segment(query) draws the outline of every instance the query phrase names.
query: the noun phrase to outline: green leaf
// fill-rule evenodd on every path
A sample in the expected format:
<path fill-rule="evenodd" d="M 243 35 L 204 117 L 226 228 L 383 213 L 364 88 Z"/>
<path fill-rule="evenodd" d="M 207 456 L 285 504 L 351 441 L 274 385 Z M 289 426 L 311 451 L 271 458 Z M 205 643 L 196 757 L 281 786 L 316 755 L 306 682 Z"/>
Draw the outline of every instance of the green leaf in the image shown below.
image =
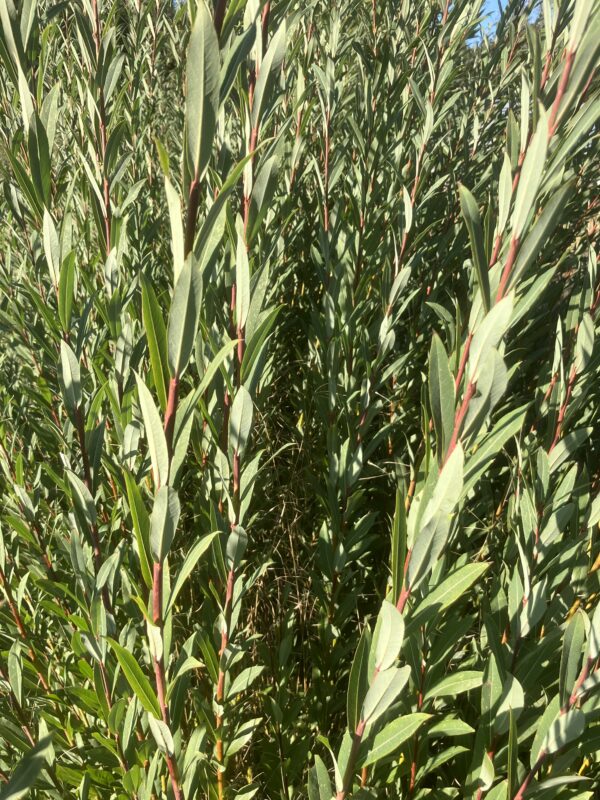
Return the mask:
<path fill-rule="evenodd" d="M 490 567 L 490 563 L 472 563 L 464 566 L 454 571 L 443 580 L 441 584 L 428 594 L 415 609 L 410 618 L 410 628 L 424 625 L 428 621 L 438 618 L 440 614 L 461 597 Z"/>
<path fill-rule="evenodd" d="M 242 456 L 245 450 L 247 445 L 252 424 L 253 410 L 253 401 L 247 389 L 243 385 L 238 388 L 231 409 L 229 431 L 229 444 L 232 451 Z"/>
<path fill-rule="evenodd" d="M 576 430 L 566 436 L 553 448 L 549 454 L 549 470 L 551 474 L 566 460 L 575 453 L 578 448 L 587 440 L 593 431 L 593 427 L 587 427 Z"/>
<path fill-rule="evenodd" d="M 142 273 L 141 278 L 142 300 L 142 318 L 148 344 L 152 374 L 161 409 L 165 410 L 167 403 L 167 392 L 166 387 L 169 380 L 166 327 L 162 315 L 154 290 L 149 280 Z"/>
<path fill-rule="evenodd" d="M 58 236 L 54 222 L 48 210 L 44 207 L 43 222 L 43 239 L 44 251 L 52 282 L 58 288 L 60 276 L 60 245 Z"/>
<path fill-rule="evenodd" d="M 210 253 L 214 251 L 220 242 L 223 232 L 220 222 L 224 217 L 226 201 L 231 193 L 237 186 L 244 169 L 251 159 L 252 155 L 248 154 L 233 168 L 222 185 L 213 203 L 210 208 L 195 240 L 194 251 L 197 262 L 202 266 L 210 256 Z"/>
<path fill-rule="evenodd" d="M 238 329 L 243 329 L 246 321 L 250 304 L 250 273 L 247 250 L 242 235 L 238 232 L 236 258 L 236 320 Z"/>
<path fill-rule="evenodd" d="M 173 259 L 173 285 L 176 286 L 182 269 L 183 269 L 185 256 L 184 251 L 184 238 L 181 207 L 181 200 L 178 192 L 169 179 L 168 175 L 165 175 L 164 179 L 171 230 L 171 244 Z"/>
<path fill-rule="evenodd" d="M 75 507 L 89 528 L 94 527 L 97 522 L 97 518 L 94 500 L 88 488 L 74 472 L 67 470 L 66 474 L 71 490 Z"/>
<path fill-rule="evenodd" d="M 457 737 L 474 734 L 475 730 L 469 725 L 462 720 L 450 717 L 446 717 L 435 723 L 428 728 L 427 733 L 429 739 L 436 736 L 445 737 Z"/>
<path fill-rule="evenodd" d="M 235 696 L 247 690 L 262 673 L 266 667 L 263 666 L 251 666 L 241 671 L 232 682 L 227 692 L 227 698 L 235 698 Z"/>
<path fill-rule="evenodd" d="M 180 377 L 186 369 L 194 347 L 200 310 L 202 286 L 200 273 L 196 266 L 193 254 L 190 254 L 186 259 L 175 286 L 169 317 L 168 334 L 168 350 L 169 366 L 172 377 Z"/>
<path fill-rule="evenodd" d="M 541 749 L 549 754 L 553 754 L 573 741 L 579 738 L 584 733 L 586 720 L 585 715 L 579 708 L 572 708 L 564 714 L 559 713 L 557 717 L 553 720 L 544 738 Z"/>
<path fill-rule="evenodd" d="M 136 379 L 140 406 L 142 413 L 150 453 L 155 485 L 159 487 L 168 482 L 169 466 L 169 458 L 166 440 L 159 413 L 149 390 L 139 375 L 136 372 Z"/>
<path fill-rule="evenodd" d="M 371 745 L 364 749 L 364 755 L 358 757 L 358 766 L 363 767 L 371 765 L 396 752 L 403 743 L 413 736 L 423 723 L 430 719 L 430 715 L 423 713 L 415 713 L 399 717 L 386 725 L 380 732 L 376 734 Z"/>
<path fill-rule="evenodd" d="M 361 719 L 367 723 L 372 723 L 387 710 L 395 701 L 407 682 L 410 675 L 410 666 L 405 666 L 401 668 L 391 667 L 384 671 L 378 673 L 371 684 L 364 701 L 361 713 Z"/>
<path fill-rule="evenodd" d="M 515 722 L 523 710 L 525 701 L 523 689 L 519 681 L 512 674 L 507 674 L 498 703 L 495 709 L 494 729 L 499 734 L 503 734 L 509 730 L 510 719 L 511 711 L 514 716 Z"/>
<path fill-rule="evenodd" d="M 124 474 L 129 508 L 131 514 L 142 576 L 147 587 L 151 587 L 153 582 L 150 560 L 150 519 L 142 498 L 140 490 L 129 470 L 125 470 Z"/>
<path fill-rule="evenodd" d="M 174 754 L 174 744 L 171 732 L 168 726 L 160 719 L 156 718 L 153 714 L 149 713 L 148 716 L 148 720 L 149 726 L 159 749 L 160 750 L 170 755 Z"/>
<path fill-rule="evenodd" d="M 588 648 L 586 658 L 594 660 L 600 655 L 600 603 L 596 608 L 592 617 L 590 629 L 588 636 Z"/>
<path fill-rule="evenodd" d="M 560 696 L 557 694 L 546 707 L 536 726 L 536 730 L 530 753 L 530 766 L 533 768 L 537 761 L 541 751 L 544 746 L 547 735 L 555 719 L 560 711 Z"/>
<path fill-rule="evenodd" d="M 567 182 L 556 191 L 545 205 L 520 247 L 509 285 L 515 285 L 519 279 L 523 276 L 539 254 L 547 240 L 552 236 L 574 191 L 576 181 L 572 180 Z"/>
<path fill-rule="evenodd" d="M 498 192 L 498 212 L 497 235 L 502 235 L 505 229 L 508 218 L 512 196 L 512 170 L 509 156 L 505 149 L 502 169 L 500 174 Z"/>
<path fill-rule="evenodd" d="M 392 593 L 394 601 L 398 601 L 402 587 L 406 554 L 407 528 L 404 498 L 400 489 L 396 489 L 395 509 L 392 526 L 391 560 L 392 564 Z"/>
<path fill-rule="evenodd" d="M 7 661 L 8 663 L 8 674 L 10 687 L 19 705 L 22 705 L 22 664 L 20 650 L 20 642 L 17 640 L 13 642 L 10 648 Z"/>
<path fill-rule="evenodd" d="M 215 130 L 219 101 L 220 60 L 219 55 L 219 44 L 211 14 L 204 0 L 199 1 L 190 38 L 187 56 L 186 130 L 188 168 L 192 177 L 198 180 L 202 177 L 210 157 Z"/>
<path fill-rule="evenodd" d="M 174 606 L 175 602 L 185 583 L 195 568 L 201 558 L 211 545 L 217 533 L 211 533 L 199 539 L 187 553 L 178 573 L 170 594 L 164 615 L 166 620 L 168 615 Z"/>
<path fill-rule="evenodd" d="M 131 688 L 145 710 L 150 714 L 157 718 L 161 718 L 160 707 L 156 696 L 149 682 L 134 656 L 117 642 L 111 638 L 106 639 L 115 654 L 126 678 Z"/>
<path fill-rule="evenodd" d="M 360 719 L 360 713 L 369 685 L 369 676 L 368 672 L 369 662 L 369 654 L 371 643 L 371 635 L 369 627 L 365 624 L 355 653 L 350 672 L 347 695 L 347 710 L 348 728 L 353 734 Z"/>
<path fill-rule="evenodd" d="M 470 349 L 468 364 L 469 381 L 476 383 L 479 378 L 480 372 L 490 355 L 491 351 L 497 349 L 509 325 L 513 309 L 513 295 L 508 295 L 495 304 L 489 313 L 484 316 L 474 333 Z"/>
<path fill-rule="evenodd" d="M 224 361 L 234 350 L 239 340 L 231 340 L 224 345 L 213 358 L 203 375 L 197 390 L 196 389 L 197 400 L 204 393 L 209 386 L 214 376 Z"/>
<path fill-rule="evenodd" d="M 308 794 L 309 800 L 331 800 L 333 795 L 333 791 L 330 778 L 326 767 L 320 756 L 315 755 L 315 765 L 309 770 L 308 787 Z"/>
<path fill-rule="evenodd" d="M 151 552 L 155 562 L 162 563 L 169 553 L 179 520 L 181 509 L 177 491 L 169 485 L 161 485 L 156 494 L 150 521 L 150 538 Z"/>
<path fill-rule="evenodd" d="M 463 481 L 463 464 L 464 458 L 461 445 L 457 444 L 438 477 L 432 496 L 424 510 L 409 562 L 407 573 L 407 584 L 413 591 L 433 567 L 445 545 L 450 528 L 451 516 L 460 498 Z"/>
<path fill-rule="evenodd" d="M 20 800 L 28 795 L 43 768 L 53 760 L 54 749 L 51 736 L 47 736 L 39 740 L 36 746 L 29 750 L 16 766 L 10 778 L 0 791 L 0 800 Z"/>
<path fill-rule="evenodd" d="M 263 108 L 270 99 L 273 89 L 274 83 L 286 52 L 286 24 L 285 18 L 271 39 L 267 51 L 261 63 L 255 88 L 251 115 L 252 127 L 257 128 L 263 116 Z"/>
<path fill-rule="evenodd" d="M 432 416 L 440 447 L 439 457 L 442 461 L 451 438 L 454 424 L 455 396 L 454 379 L 451 372 L 446 351 L 439 337 L 434 332 L 429 358 L 429 394 Z"/>
<path fill-rule="evenodd" d="M 491 306 L 488 267 L 485 251 L 482 223 L 478 206 L 471 192 L 464 186 L 460 184 L 459 188 L 461 211 L 467 227 L 475 269 L 485 311 L 489 312 Z"/>
<path fill-rule="evenodd" d="M 540 104 L 538 108 L 538 121 L 536 130 L 529 144 L 521 170 L 512 217 L 512 238 L 520 239 L 522 233 L 528 218 L 533 209 L 544 172 L 548 140 L 548 119 L 544 107 Z"/>
<path fill-rule="evenodd" d="M 61 340 L 61 386 L 66 409 L 71 419 L 73 420 L 80 405 L 82 400 L 80 371 L 79 362 L 75 354 L 69 345 L 63 340 Z"/>
<path fill-rule="evenodd" d="M 236 730 L 234 735 L 225 747 L 225 758 L 231 757 L 249 743 L 256 730 L 258 729 L 262 720 L 261 718 L 255 718 L 241 723 Z"/>
<path fill-rule="evenodd" d="M 60 269 L 59 286 L 59 296 L 58 303 L 59 317 L 64 331 L 68 333 L 70 329 L 74 294 L 75 278 L 75 253 L 71 252 L 64 260 Z"/>
<path fill-rule="evenodd" d="M 590 362 L 592 357 L 594 346 L 595 333 L 593 320 L 590 314 L 586 312 L 581 319 L 577 335 L 574 366 L 577 374 L 581 374 L 586 368 Z"/>
<path fill-rule="evenodd" d="M 563 708 L 568 702 L 578 676 L 586 633 L 586 626 L 587 618 L 582 610 L 578 609 L 569 621 L 564 634 L 559 676 L 559 690 L 560 703 Z"/>
<path fill-rule="evenodd" d="M 374 656 L 373 661 L 374 667 L 381 672 L 392 666 L 398 657 L 402 645 L 404 634 L 404 621 L 402 615 L 395 605 L 384 599 L 379 613 L 373 636 L 371 647 Z"/>
<path fill-rule="evenodd" d="M 465 495 L 474 487 L 489 465 L 507 441 L 522 428 L 529 404 L 510 411 L 497 421 L 489 434 L 479 442 L 475 452 L 467 462 L 465 473 L 465 481 L 463 489 Z"/>
<path fill-rule="evenodd" d="M 483 681 L 483 671 L 463 670 L 447 676 L 426 692 L 425 700 L 448 696 L 454 696 L 481 686 Z"/>
<path fill-rule="evenodd" d="M 239 566 L 246 550 L 248 541 L 248 537 L 246 532 L 239 524 L 232 527 L 227 539 L 226 551 L 227 565 L 228 569 L 237 569 Z"/>
<path fill-rule="evenodd" d="M 508 754 L 508 789 L 511 799 L 513 796 L 513 792 L 517 790 L 518 772 L 518 734 L 516 722 L 516 716 L 511 708 L 509 711 L 509 731 Z"/>
<path fill-rule="evenodd" d="M 570 35 L 568 47 L 568 51 L 576 51 L 587 28 L 589 18 L 593 8 L 593 3 L 588 0 L 576 0 L 570 30 Z"/>

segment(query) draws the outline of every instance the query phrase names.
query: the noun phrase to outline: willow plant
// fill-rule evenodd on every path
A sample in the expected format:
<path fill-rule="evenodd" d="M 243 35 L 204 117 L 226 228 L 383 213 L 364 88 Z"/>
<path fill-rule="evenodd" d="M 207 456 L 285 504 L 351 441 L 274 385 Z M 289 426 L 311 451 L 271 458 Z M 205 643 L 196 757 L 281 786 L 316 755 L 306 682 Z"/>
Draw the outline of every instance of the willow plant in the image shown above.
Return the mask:
<path fill-rule="evenodd" d="M 293 0 L 0 0 L 0 339 L 0 800 L 26 797 L 92 800 L 222 799 L 592 800 L 600 790 L 599 436 L 599 218 L 600 6 L 597 0 L 510 0 L 490 17 L 482 0 L 304 3 Z"/>

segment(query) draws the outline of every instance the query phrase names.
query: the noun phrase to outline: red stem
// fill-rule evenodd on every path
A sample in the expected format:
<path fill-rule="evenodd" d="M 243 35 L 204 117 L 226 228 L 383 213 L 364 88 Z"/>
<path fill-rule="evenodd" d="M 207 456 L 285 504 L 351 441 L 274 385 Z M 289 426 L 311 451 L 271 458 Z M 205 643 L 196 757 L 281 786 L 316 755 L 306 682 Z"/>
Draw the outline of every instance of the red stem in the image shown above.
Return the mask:
<path fill-rule="evenodd" d="M 470 381 L 467 385 L 462 403 L 456 415 L 453 432 L 443 464 L 445 465 L 456 446 L 458 442 L 462 425 L 466 416 L 470 402 L 475 393 L 476 385 L 474 382 Z"/>
<path fill-rule="evenodd" d="M 548 128 L 548 137 L 549 139 L 555 134 L 557 127 L 557 117 L 562 99 L 566 90 L 574 60 L 576 51 L 570 49 L 566 55 L 565 63 L 552 108 Z"/>
<path fill-rule="evenodd" d="M 510 242 L 506 263 L 503 269 L 499 284 L 496 297 L 496 302 L 498 302 L 504 297 L 511 274 L 516 258 L 520 244 L 520 238 L 513 236 Z"/>

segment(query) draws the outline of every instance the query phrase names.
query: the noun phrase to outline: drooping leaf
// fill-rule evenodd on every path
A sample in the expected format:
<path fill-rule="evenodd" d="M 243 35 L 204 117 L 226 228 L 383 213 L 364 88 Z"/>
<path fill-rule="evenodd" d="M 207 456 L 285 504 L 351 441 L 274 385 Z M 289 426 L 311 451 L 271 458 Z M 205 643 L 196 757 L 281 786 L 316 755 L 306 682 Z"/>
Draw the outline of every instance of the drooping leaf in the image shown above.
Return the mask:
<path fill-rule="evenodd" d="M 138 662 L 130 652 L 113 639 L 108 638 L 108 643 L 115 654 L 123 671 L 123 673 L 135 695 L 144 709 L 158 719 L 162 718 L 158 700 L 148 680 L 144 674 Z"/>

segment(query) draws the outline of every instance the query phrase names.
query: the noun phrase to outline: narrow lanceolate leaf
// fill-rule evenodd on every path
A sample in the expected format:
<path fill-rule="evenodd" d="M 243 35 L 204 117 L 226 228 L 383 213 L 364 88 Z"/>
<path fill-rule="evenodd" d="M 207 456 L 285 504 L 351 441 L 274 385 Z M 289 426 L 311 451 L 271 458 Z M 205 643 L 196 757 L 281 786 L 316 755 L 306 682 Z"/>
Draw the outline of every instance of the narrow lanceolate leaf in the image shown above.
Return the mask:
<path fill-rule="evenodd" d="M 181 199 L 177 190 L 173 185 L 167 175 L 165 175 L 165 185 L 171 230 L 171 243 L 173 259 L 173 286 L 177 285 L 178 279 L 184 263 L 184 237 L 182 221 Z"/>
<path fill-rule="evenodd" d="M 159 303 L 151 283 L 143 274 L 141 278 L 142 300 L 142 318 L 148 345 L 152 374 L 161 409 L 165 410 L 167 402 L 167 392 L 166 388 L 169 378 L 166 328 Z"/>
<path fill-rule="evenodd" d="M 235 525 L 228 536 L 226 548 L 226 559 L 228 569 L 233 570 L 238 568 L 242 560 L 246 550 L 248 541 L 248 537 L 244 528 L 239 525 Z"/>
<path fill-rule="evenodd" d="M 406 554 L 407 531 L 406 512 L 403 495 L 399 488 L 396 491 L 394 516 L 392 524 L 392 538 L 391 551 L 392 573 L 392 589 L 394 602 L 397 602 L 402 588 L 403 572 Z"/>
<path fill-rule="evenodd" d="M 155 562 L 163 562 L 169 552 L 175 533 L 179 519 L 181 509 L 177 491 L 168 485 L 161 485 L 156 494 L 154 505 L 150 521 L 150 540 L 152 556 Z"/>
<path fill-rule="evenodd" d="M 386 725 L 374 738 L 372 744 L 364 749 L 358 760 L 358 767 L 364 767 L 370 765 L 396 752 L 401 745 L 413 736 L 423 723 L 429 719 L 430 715 L 423 713 L 415 713 L 399 717 Z"/>
<path fill-rule="evenodd" d="M 315 765 L 309 770 L 308 787 L 308 794 L 309 800 L 331 800 L 333 793 L 331 782 L 326 766 L 320 756 L 315 755 Z"/>
<path fill-rule="evenodd" d="M 0 800 L 21 800 L 26 797 L 34 786 L 40 773 L 53 759 L 54 750 L 51 736 L 46 736 L 39 741 L 16 765 L 7 783 L 3 785 L 0 791 Z"/>
<path fill-rule="evenodd" d="M 410 666 L 400 667 L 391 667 L 384 671 L 377 674 L 372 683 L 365 698 L 362 709 L 361 717 L 364 722 L 373 722 L 390 708 L 395 701 L 406 684 L 410 675 Z"/>
<path fill-rule="evenodd" d="M 73 304 L 73 298 L 75 283 L 75 254 L 73 253 L 66 257 L 61 266 L 59 282 L 59 294 L 58 305 L 59 317 L 64 331 L 68 333 L 70 329 Z"/>
<path fill-rule="evenodd" d="M 229 443 L 232 450 L 242 455 L 245 450 L 248 441 L 252 423 L 253 411 L 253 401 L 248 391 L 244 386 L 240 386 L 236 394 L 231 408 L 230 425 L 230 436 Z"/>
<path fill-rule="evenodd" d="M 368 689 L 369 676 L 368 672 L 369 662 L 369 653 L 371 642 L 371 636 L 369 627 L 365 625 L 351 667 L 348 685 L 347 698 L 347 707 L 348 729 L 353 733 L 359 721 L 361 708 Z"/>
<path fill-rule="evenodd" d="M 550 473 L 556 471 L 561 464 L 575 453 L 580 446 L 589 438 L 593 431 L 593 427 L 586 427 L 574 431 L 566 435 L 552 450 L 549 454 L 549 465 Z"/>
<path fill-rule="evenodd" d="M 573 741 L 577 739 L 584 733 L 586 721 L 585 714 L 579 708 L 572 708 L 564 714 L 559 713 L 557 717 L 553 720 L 543 741 L 541 749 L 549 754 L 553 754 Z"/>
<path fill-rule="evenodd" d="M 507 674 L 503 685 L 501 694 L 495 709 L 494 730 L 499 734 L 504 734 L 509 730 L 510 718 L 511 712 L 514 716 L 515 721 L 517 720 L 524 708 L 524 691 L 519 681 L 512 674 Z"/>
<path fill-rule="evenodd" d="M 474 197 L 466 187 L 462 185 L 459 188 L 461 211 L 466 224 L 470 240 L 472 256 L 484 308 L 487 313 L 490 308 L 490 289 L 487 260 L 485 252 L 482 222 L 478 207 Z"/>
<path fill-rule="evenodd" d="M 479 671 L 465 670 L 460 671 L 448 676 L 440 681 L 434 686 L 428 690 L 424 700 L 447 696 L 454 696 L 471 690 L 480 687 L 483 681 L 483 672 Z"/>
<path fill-rule="evenodd" d="M 82 518 L 90 529 L 97 522 L 95 505 L 93 498 L 88 488 L 80 478 L 69 469 L 66 473 L 67 479 L 71 488 L 72 495 L 75 506 Z"/>
<path fill-rule="evenodd" d="M 250 304 L 250 275 L 248 255 L 242 235 L 238 234 L 236 258 L 236 320 L 238 328 L 242 329 L 245 324 Z"/>
<path fill-rule="evenodd" d="M 148 680 L 144 674 L 137 660 L 132 654 L 113 639 L 107 638 L 109 643 L 118 660 L 124 675 L 134 693 L 145 710 L 157 718 L 161 717 L 160 707 L 156 696 Z"/>
<path fill-rule="evenodd" d="M 70 346 L 63 340 L 61 340 L 61 381 L 65 406 L 70 418 L 73 419 L 81 403 L 81 382 L 79 361 Z"/>
<path fill-rule="evenodd" d="M 160 719 L 156 718 L 153 714 L 149 713 L 148 716 L 148 720 L 149 726 L 158 747 L 163 752 L 172 755 L 174 751 L 174 744 L 171 732 L 168 726 Z"/>
<path fill-rule="evenodd" d="M 8 674 L 10 687 L 19 705 L 22 705 L 22 664 L 20 652 L 21 643 L 17 640 L 11 646 L 7 660 L 8 664 Z"/>
<path fill-rule="evenodd" d="M 554 232 L 574 191 L 576 181 L 570 180 L 557 190 L 545 204 L 543 210 L 536 219 L 528 234 L 521 244 L 512 274 L 511 285 L 515 285 L 533 263 L 546 243 Z"/>
<path fill-rule="evenodd" d="M 404 621 L 402 615 L 395 605 L 384 599 L 378 618 L 373 636 L 371 648 L 374 652 L 374 667 L 380 671 L 385 670 L 395 662 L 399 654 L 402 644 L 404 633 Z"/>
<path fill-rule="evenodd" d="M 600 605 L 597 605 L 592 617 L 590 629 L 588 636 L 588 646 L 586 658 L 595 660 L 600 654 Z"/>
<path fill-rule="evenodd" d="M 60 248 L 59 239 L 53 219 L 48 210 L 44 208 L 43 227 L 43 236 L 44 252 L 52 281 L 55 287 L 59 285 L 60 269 Z"/>
<path fill-rule="evenodd" d="M 190 38 L 187 57 L 186 130 L 188 165 L 190 173 L 197 181 L 201 178 L 209 161 L 214 135 L 219 102 L 219 81 L 220 69 L 219 44 L 211 14 L 204 0 L 200 0 Z"/>
<path fill-rule="evenodd" d="M 489 567 L 490 563 L 473 563 L 464 566 L 453 572 L 444 579 L 441 584 L 428 594 L 416 608 L 410 618 L 410 626 L 423 625 L 428 621 L 436 618 L 446 609 L 466 593 L 471 586 L 477 582 Z"/>
<path fill-rule="evenodd" d="M 512 195 L 512 172 L 510 158 L 507 152 L 504 150 L 504 158 L 499 180 L 498 193 L 498 211 L 497 234 L 502 235 L 507 223 Z"/>
<path fill-rule="evenodd" d="M 543 176 L 547 150 L 548 136 L 548 121 L 546 111 L 540 103 L 537 128 L 530 142 L 522 167 L 512 218 L 512 237 L 520 238 L 528 218 L 534 207 L 539 187 Z"/>
<path fill-rule="evenodd" d="M 139 375 L 136 374 L 136 379 L 140 404 L 150 452 L 155 484 L 159 487 L 168 482 L 169 460 L 167 445 L 159 413 L 149 390 Z"/>
<path fill-rule="evenodd" d="M 143 501 L 140 489 L 129 471 L 125 470 L 124 474 L 127 493 L 127 499 L 131 515 L 137 546 L 138 556 L 143 579 L 147 587 L 152 587 L 152 571 L 150 561 L 150 542 L 149 537 L 150 525 L 149 516 Z"/>
<path fill-rule="evenodd" d="M 439 475 L 431 498 L 423 512 L 408 566 L 407 585 L 414 590 L 432 568 L 445 546 L 450 527 L 451 516 L 459 500 L 463 483 L 463 466 L 464 458 L 462 448 L 458 443 Z"/>
<path fill-rule="evenodd" d="M 480 373 L 492 350 L 497 348 L 508 328 L 513 309 L 513 295 L 508 295 L 495 304 L 488 314 L 484 316 L 474 333 L 469 354 L 468 369 L 469 380 L 476 383 L 479 378 Z"/>
<path fill-rule="evenodd" d="M 441 444 L 440 461 L 443 457 L 451 438 L 454 421 L 455 401 L 455 392 L 454 383 L 445 348 L 437 334 L 433 334 L 429 358 L 429 395 L 433 420 L 438 439 Z"/>
<path fill-rule="evenodd" d="M 263 116 L 263 108 L 269 101 L 277 75 L 285 55 L 287 33 L 285 19 L 273 36 L 261 64 L 254 94 L 251 119 L 253 128 L 257 127 Z"/>
<path fill-rule="evenodd" d="M 559 676 L 559 692 L 561 707 L 564 707 L 569 700 L 579 672 L 586 632 L 586 616 L 582 610 L 578 609 L 569 622 L 564 634 Z"/>
<path fill-rule="evenodd" d="M 184 262 L 175 287 L 169 316 L 168 335 L 168 346 L 169 366 L 172 377 L 180 377 L 186 369 L 193 350 L 200 311 L 201 297 L 201 276 L 192 253 Z"/>
<path fill-rule="evenodd" d="M 185 557 L 173 585 L 165 611 L 165 619 L 173 607 L 179 594 L 185 583 L 197 565 L 199 561 L 209 548 L 217 534 L 212 533 L 201 538 L 194 544 Z"/>
<path fill-rule="evenodd" d="M 239 694 L 248 690 L 250 687 L 257 679 L 261 675 L 265 668 L 264 666 L 251 666 L 241 671 L 232 682 L 227 692 L 227 696 L 230 698 L 234 698 Z"/>

